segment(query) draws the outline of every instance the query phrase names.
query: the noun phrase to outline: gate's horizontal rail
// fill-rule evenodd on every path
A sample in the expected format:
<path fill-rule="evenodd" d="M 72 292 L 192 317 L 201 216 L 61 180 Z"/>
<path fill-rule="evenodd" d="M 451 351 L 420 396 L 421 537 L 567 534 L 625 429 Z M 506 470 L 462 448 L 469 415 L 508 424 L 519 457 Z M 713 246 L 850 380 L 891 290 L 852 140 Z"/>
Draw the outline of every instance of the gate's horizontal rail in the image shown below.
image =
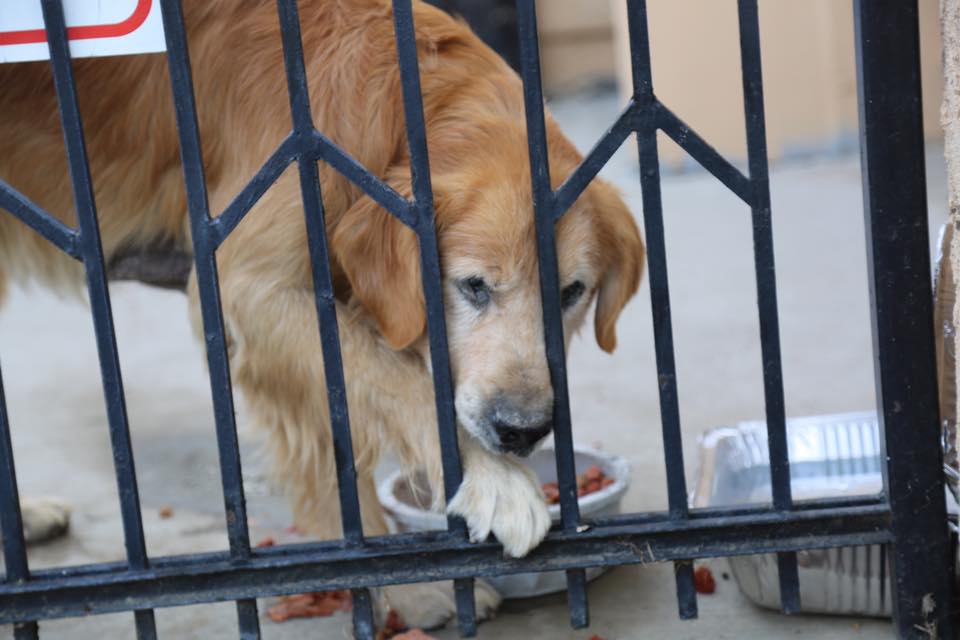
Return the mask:
<path fill-rule="evenodd" d="M 104 565 L 36 572 L 31 582 L 0 585 L 0 623 L 124 611 L 134 608 L 174 606 L 312 591 L 512 573 L 631 564 L 891 542 L 889 508 L 884 502 L 784 512 L 757 509 L 736 511 L 737 515 L 709 515 L 681 521 L 671 520 L 663 514 L 634 514 L 632 523 L 622 516 L 616 525 L 597 526 L 581 533 L 555 531 L 528 558 L 505 559 L 498 543 L 471 544 L 446 531 L 369 538 L 363 546 L 347 546 L 341 541 L 261 549 L 250 559 L 232 562 L 226 552 L 152 559 L 150 570 L 130 571 L 116 563 L 113 571 L 103 571 Z"/>

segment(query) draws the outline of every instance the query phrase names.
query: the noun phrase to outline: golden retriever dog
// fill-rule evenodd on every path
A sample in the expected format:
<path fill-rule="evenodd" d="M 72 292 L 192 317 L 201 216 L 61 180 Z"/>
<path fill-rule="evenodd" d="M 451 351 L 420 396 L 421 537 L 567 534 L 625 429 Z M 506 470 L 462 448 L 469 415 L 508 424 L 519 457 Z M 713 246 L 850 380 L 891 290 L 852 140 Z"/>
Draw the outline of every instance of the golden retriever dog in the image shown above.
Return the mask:
<path fill-rule="evenodd" d="M 495 535 L 509 556 L 524 556 L 545 537 L 551 522 L 538 482 L 520 459 L 551 431 L 553 396 L 545 353 L 522 87 L 519 77 L 463 24 L 423 3 L 413 3 L 464 476 L 459 492 L 443 509 L 465 518 L 473 541 Z M 297 168 L 289 168 L 217 252 L 232 375 L 272 453 L 274 470 L 291 498 L 297 526 L 323 539 L 341 536 L 326 393 Z M 425 468 L 437 496 L 442 496 L 439 447 L 417 243 L 414 233 L 329 166 L 320 164 L 321 177 L 365 533 L 379 536 L 389 530 L 374 490 L 373 471 L 382 451 L 394 453 L 408 470 Z M 134 256 L 190 251 L 189 227 L 165 56 L 75 60 L 74 64 L 105 254 L 111 266 Z M 291 129 L 276 5 L 272 0 L 186 0 L 185 7 L 211 210 L 222 211 Z M 410 197 L 410 176 L 392 12 L 389 0 L 300 0 L 300 12 L 312 108 L 317 128 L 400 194 Z M 645 253 L 635 221 L 615 189 L 597 178 L 556 225 L 566 344 L 595 302 L 595 336 L 601 348 L 614 350 L 616 317 L 638 288 Z M 0 65 L 0 177 L 67 224 L 76 225 L 51 75 L 46 63 Z M 75 288 L 82 280 L 82 267 L 9 215 L 0 215 L 0 291 L 7 279 Z M 445 622 L 455 611 L 449 582 L 384 588 L 382 599 L 413 626 L 431 627 Z M 548 116 L 549 159 L 555 187 L 580 163 L 581 156 Z M 478 581 L 478 614 L 488 616 L 499 602 L 495 591 Z M 194 311 L 198 309 L 196 281 L 185 284 Z"/>

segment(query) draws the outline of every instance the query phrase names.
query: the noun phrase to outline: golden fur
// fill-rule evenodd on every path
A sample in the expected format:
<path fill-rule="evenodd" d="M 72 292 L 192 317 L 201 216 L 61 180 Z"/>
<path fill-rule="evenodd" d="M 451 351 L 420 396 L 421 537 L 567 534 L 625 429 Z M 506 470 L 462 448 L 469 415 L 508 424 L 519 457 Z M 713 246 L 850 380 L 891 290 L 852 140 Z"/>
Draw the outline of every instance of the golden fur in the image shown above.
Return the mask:
<path fill-rule="evenodd" d="M 476 540 L 494 532 L 511 555 L 523 555 L 543 538 L 550 523 L 538 486 L 522 465 L 486 442 L 482 414 L 495 394 L 504 394 L 549 413 L 553 397 L 544 352 L 522 94 L 519 78 L 464 26 L 431 7 L 415 2 L 415 18 L 447 311 L 448 330 L 465 469 L 465 483 L 448 509 L 465 517 Z M 340 529 L 322 361 L 298 181 L 291 166 L 217 252 L 233 376 L 275 456 L 275 470 L 292 497 L 297 524 L 320 537 L 339 537 Z M 327 165 L 320 167 L 365 531 L 370 536 L 387 532 L 371 474 L 383 448 L 396 453 L 408 468 L 426 466 L 434 487 L 440 487 L 439 455 L 416 236 Z M 77 60 L 74 64 L 106 256 L 156 247 L 191 247 L 165 58 L 154 56 Z M 211 211 L 221 212 L 291 128 L 275 2 L 263 0 L 188 0 L 185 6 Z M 387 0 L 303 0 L 300 5 L 312 108 L 317 128 L 401 194 L 410 195 L 408 161 L 391 11 Z M 564 315 L 568 344 L 596 293 L 595 337 L 604 350 L 614 350 L 616 317 L 639 285 L 644 250 L 632 216 L 612 187 L 596 179 L 556 227 L 562 285 L 582 280 L 587 292 Z M 54 94 L 46 62 L 0 66 L 0 176 L 70 226 L 75 224 Z M 80 282 L 81 268 L 9 215 L 0 215 L 0 296 L 8 278 L 68 287 Z M 394 587 L 386 596 L 414 624 L 441 623 L 453 611 L 448 589 L 426 592 Z M 549 155 L 555 187 L 582 158 L 548 117 Z M 483 313 L 467 305 L 455 283 L 479 275 L 492 285 L 493 303 Z M 478 591 L 483 614 L 496 605 L 496 596 L 484 586 Z M 187 291 L 196 310 L 196 285 L 191 281 Z"/>

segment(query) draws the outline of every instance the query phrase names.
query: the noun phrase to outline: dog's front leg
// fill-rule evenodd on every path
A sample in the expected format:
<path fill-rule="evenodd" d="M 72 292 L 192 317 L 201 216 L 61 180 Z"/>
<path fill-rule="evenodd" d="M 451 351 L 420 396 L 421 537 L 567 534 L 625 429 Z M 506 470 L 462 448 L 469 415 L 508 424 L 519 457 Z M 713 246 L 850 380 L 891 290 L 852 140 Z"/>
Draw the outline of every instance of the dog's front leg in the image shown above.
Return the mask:
<path fill-rule="evenodd" d="M 508 556 L 523 557 L 542 541 L 550 528 L 551 521 L 541 489 L 534 473 L 520 462 L 506 455 L 491 452 L 466 434 L 461 434 L 461 449 L 464 471 L 463 483 L 447 507 L 447 513 L 463 517 L 469 529 L 471 541 L 485 541 L 491 533 L 499 540 Z"/>

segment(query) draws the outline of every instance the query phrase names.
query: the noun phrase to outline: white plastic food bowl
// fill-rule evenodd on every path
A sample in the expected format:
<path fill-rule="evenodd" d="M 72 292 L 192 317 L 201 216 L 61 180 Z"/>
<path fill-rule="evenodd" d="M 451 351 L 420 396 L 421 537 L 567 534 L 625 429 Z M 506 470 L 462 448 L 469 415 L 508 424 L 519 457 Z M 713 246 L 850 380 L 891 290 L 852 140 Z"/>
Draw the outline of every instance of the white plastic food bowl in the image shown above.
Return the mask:
<path fill-rule="evenodd" d="M 378 487 L 378 497 L 397 532 L 444 530 L 447 524 L 445 515 L 429 511 L 431 495 L 420 480 L 412 482 L 399 469 L 385 478 Z M 620 513 L 622 499 L 629 486 L 629 466 L 623 458 L 585 447 L 574 446 L 576 473 L 583 473 L 592 465 L 600 466 L 606 476 L 614 479 L 613 484 L 579 499 L 581 517 L 588 519 Z M 507 575 L 484 578 L 506 598 L 523 598 L 537 596 L 566 590 L 566 577 L 563 571 Z M 535 471 L 541 483 L 556 482 L 557 478 L 553 448 L 545 447 L 532 453 L 524 462 Z M 590 581 L 602 574 L 606 568 L 587 568 L 587 577 Z M 560 505 L 550 505 L 547 509 L 555 522 L 560 520 Z"/>

